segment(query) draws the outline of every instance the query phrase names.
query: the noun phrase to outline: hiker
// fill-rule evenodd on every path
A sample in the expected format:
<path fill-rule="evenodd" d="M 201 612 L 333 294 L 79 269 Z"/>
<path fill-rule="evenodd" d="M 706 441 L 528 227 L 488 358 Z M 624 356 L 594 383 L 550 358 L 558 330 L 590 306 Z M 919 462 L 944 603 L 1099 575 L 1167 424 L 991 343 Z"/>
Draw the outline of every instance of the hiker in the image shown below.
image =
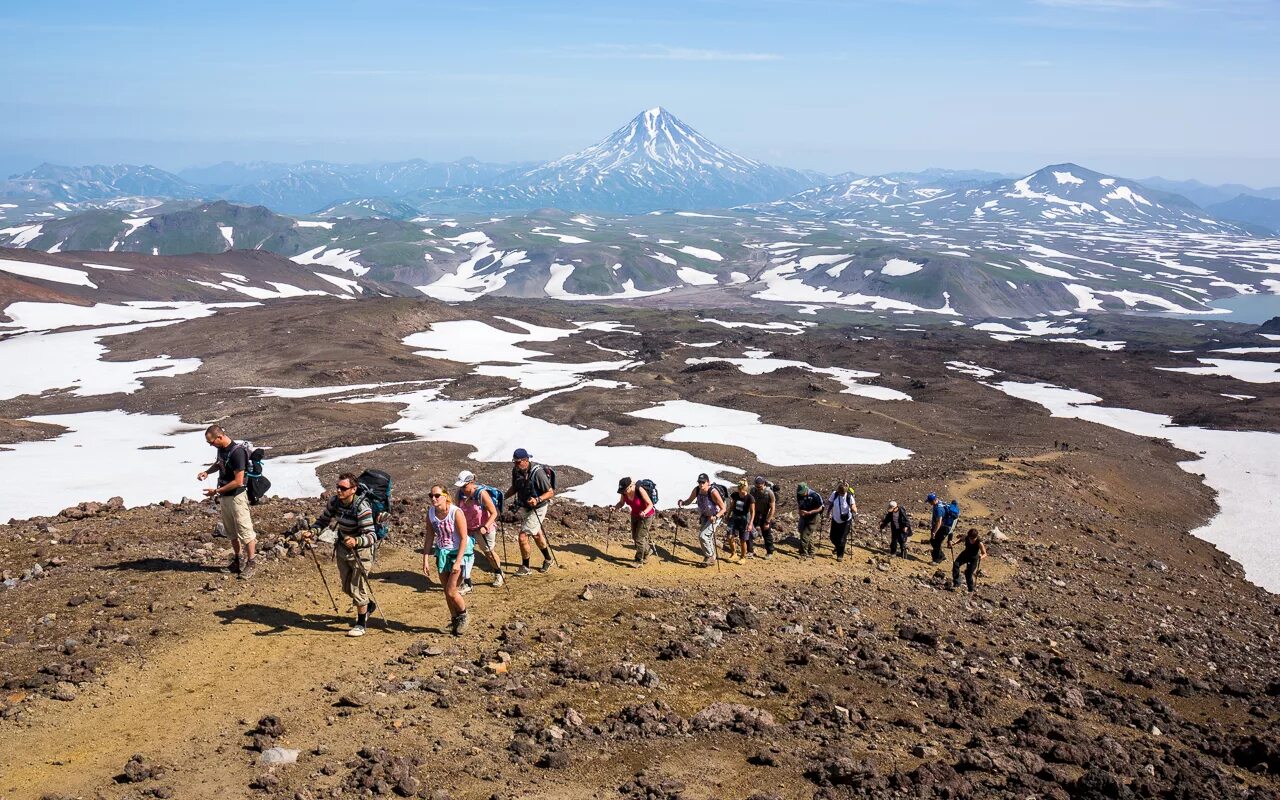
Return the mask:
<path fill-rule="evenodd" d="M 728 515 L 727 536 L 730 553 L 729 560 L 740 562 L 752 556 L 752 524 L 754 516 L 754 499 L 748 488 L 748 483 L 745 478 L 738 481 L 735 489 L 728 498 Z"/>
<path fill-rule="evenodd" d="M 959 580 L 961 567 L 965 566 L 965 575 L 968 592 L 974 592 L 976 583 L 975 578 L 982 559 L 986 557 L 987 551 L 976 528 L 970 528 L 967 532 L 964 539 L 964 550 L 953 560 L 951 590 L 959 589 Z"/>
<path fill-rule="evenodd" d="M 548 468 L 531 462 L 530 454 L 523 448 L 517 448 L 513 454 L 512 485 L 505 495 L 517 497 L 522 514 L 522 524 L 518 539 L 522 562 L 521 566 L 514 574 L 516 578 L 531 575 L 530 562 L 531 551 L 529 540 L 531 535 L 543 555 L 543 562 L 538 571 L 545 573 L 556 563 L 548 545 L 543 528 L 550 502 L 555 493 Z"/>
<path fill-rule="evenodd" d="M 454 485 L 458 489 L 456 502 L 466 519 L 468 529 L 476 541 L 495 575 L 492 586 L 500 588 L 505 584 L 501 561 L 496 552 L 496 535 L 499 519 L 499 511 L 488 488 L 481 489 L 472 471 L 461 471 Z M 474 556 L 464 560 L 462 595 L 472 592 L 471 571 L 474 561 Z"/>
<path fill-rule="evenodd" d="M 233 557 L 227 569 L 244 581 L 251 578 L 256 570 L 255 548 L 256 536 L 251 516 L 247 491 L 246 473 L 249 463 L 249 451 L 244 443 L 233 441 L 220 425 L 210 425 L 205 432 L 206 442 L 217 449 L 217 459 L 212 465 L 197 474 L 197 480 L 203 482 L 213 470 L 218 472 L 217 488 L 204 488 L 205 497 L 217 498 L 223 531 L 232 543 Z M 242 549 L 245 557 L 241 559 Z"/>
<path fill-rule="evenodd" d="M 699 539 L 704 555 L 704 560 L 701 566 L 705 568 L 716 565 L 715 530 L 726 511 L 725 501 L 719 490 L 711 484 L 709 476 L 703 472 L 697 479 L 697 483 L 688 498 L 678 501 L 678 506 L 682 507 L 687 504 L 696 503 L 700 517 Z"/>
<path fill-rule="evenodd" d="M 891 556 L 897 554 L 904 558 L 908 558 L 906 547 L 912 533 L 910 521 L 906 511 L 895 501 L 891 500 L 888 509 L 879 526 L 879 530 L 883 532 L 886 526 L 890 529 L 890 542 L 889 551 Z"/>
<path fill-rule="evenodd" d="M 469 534 L 468 523 L 461 509 L 453 504 L 450 495 L 440 483 L 431 487 L 429 497 L 428 521 L 434 536 L 429 547 L 424 535 L 424 550 L 423 573 L 430 578 L 429 561 L 433 551 L 435 556 L 437 569 L 451 617 L 450 631 L 454 636 L 461 635 L 468 623 L 467 604 L 460 591 L 463 557 L 473 554 L 473 539 Z"/>
<path fill-rule="evenodd" d="M 649 537 L 649 528 L 656 514 L 656 509 L 646 488 L 629 477 L 619 479 L 618 488 L 619 499 L 614 506 L 615 510 L 627 507 L 630 511 L 630 530 L 635 549 L 634 566 L 638 568 L 644 566 L 650 553 L 653 549 Z"/>
<path fill-rule="evenodd" d="M 932 510 L 930 540 L 932 548 L 931 558 L 933 563 L 937 564 L 946 559 L 942 549 L 944 543 L 951 535 L 951 530 L 954 520 L 948 521 L 947 507 L 935 493 L 931 492 L 926 496 L 926 502 L 930 505 Z"/>
<path fill-rule="evenodd" d="M 849 487 L 844 479 L 839 479 L 835 489 L 825 503 L 825 507 L 830 517 L 830 539 L 834 548 L 837 562 L 842 562 L 844 557 L 851 524 L 857 512 L 855 492 Z"/>
<path fill-rule="evenodd" d="M 358 482 L 356 476 L 348 471 L 339 476 L 335 486 L 335 494 L 330 496 L 323 512 L 302 535 L 308 542 L 332 524 L 336 526 L 334 553 L 343 592 L 350 596 L 356 608 L 356 621 L 346 634 L 351 637 L 362 637 L 366 631 L 369 616 L 377 609 L 373 600 L 369 582 L 377 540 L 373 511 L 367 499 L 358 494 Z"/>
<path fill-rule="evenodd" d="M 766 480 L 763 476 L 755 476 L 752 492 L 753 507 L 754 509 L 752 527 L 759 532 L 764 544 L 765 549 L 764 560 L 772 558 L 775 548 L 773 533 L 773 521 L 777 506 L 776 496 Z M 748 552 L 753 554 L 754 549 L 753 545 Z"/>
<path fill-rule="evenodd" d="M 824 503 L 820 495 L 809 487 L 807 483 L 802 482 L 797 485 L 796 493 L 797 503 L 797 531 L 800 542 L 800 558 L 807 559 L 814 557 L 813 531 L 817 525 L 824 508 Z"/>

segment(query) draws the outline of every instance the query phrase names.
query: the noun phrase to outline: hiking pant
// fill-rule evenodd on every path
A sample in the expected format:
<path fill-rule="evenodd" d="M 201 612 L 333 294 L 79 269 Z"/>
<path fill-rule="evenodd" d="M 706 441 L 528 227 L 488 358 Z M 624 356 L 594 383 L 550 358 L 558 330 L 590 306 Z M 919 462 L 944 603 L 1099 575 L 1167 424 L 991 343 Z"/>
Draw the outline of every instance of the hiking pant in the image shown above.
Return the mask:
<path fill-rule="evenodd" d="M 842 522 L 832 520 L 830 534 L 830 539 L 835 550 L 836 558 L 842 558 L 845 554 L 846 546 L 851 524 L 851 520 Z"/>
<path fill-rule="evenodd" d="M 895 530 L 891 528 L 890 533 L 891 537 L 890 542 L 890 555 L 900 554 L 904 559 L 907 555 L 907 542 L 909 541 L 911 533 L 910 529 Z"/>
<path fill-rule="evenodd" d="M 338 571 L 343 592 L 349 595 L 356 606 L 367 605 L 371 598 L 370 588 L 367 577 L 370 573 L 373 565 L 372 559 L 356 559 L 339 555 L 337 559 Z"/>
<path fill-rule="evenodd" d="M 765 549 L 767 554 L 773 554 L 775 547 L 772 526 L 772 522 L 768 522 L 763 519 L 757 518 L 754 522 L 754 528 L 759 532 L 763 539 Z"/>
<path fill-rule="evenodd" d="M 235 538 L 242 544 L 252 542 L 257 538 L 252 522 L 247 490 L 235 495 L 224 495 L 219 498 L 219 511 L 224 533 L 230 538 Z"/>
<path fill-rule="evenodd" d="M 719 523 L 719 518 L 714 516 L 709 517 L 701 516 L 701 527 L 698 534 L 701 547 L 705 558 L 712 561 L 716 559 L 715 533 Z"/>
<path fill-rule="evenodd" d="M 630 520 L 631 526 L 631 533 L 635 549 L 634 561 L 638 564 L 644 564 L 648 556 L 650 550 L 649 527 L 655 515 L 641 518 L 632 516 Z"/>
<path fill-rule="evenodd" d="M 959 579 L 961 567 L 964 566 L 966 582 L 968 590 L 972 592 L 975 588 L 975 577 L 979 564 L 980 560 L 979 556 L 975 553 L 967 555 L 964 552 L 953 561 L 952 574 L 952 586 L 957 587 L 959 583 Z"/>
<path fill-rule="evenodd" d="M 815 515 L 811 517 L 800 517 L 798 521 L 798 534 L 800 542 L 800 551 L 801 555 L 812 556 L 814 552 L 813 532 L 820 515 Z"/>
<path fill-rule="evenodd" d="M 942 549 L 944 544 L 951 535 L 951 527 L 943 525 L 931 539 L 932 552 L 931 557 L 935 563 L 945 560 L 945 556 Z"/>

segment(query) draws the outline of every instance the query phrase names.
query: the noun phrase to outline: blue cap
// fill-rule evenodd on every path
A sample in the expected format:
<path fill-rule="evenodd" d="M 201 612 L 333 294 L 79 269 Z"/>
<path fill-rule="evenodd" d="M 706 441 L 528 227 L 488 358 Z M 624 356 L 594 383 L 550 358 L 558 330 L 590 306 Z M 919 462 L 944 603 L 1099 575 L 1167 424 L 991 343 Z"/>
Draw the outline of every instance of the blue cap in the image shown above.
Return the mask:
<path fill-rule="evenodd" d="M 927 497 L 925 501 L 931 503 L 937 500 L 937 494 L 930 492 Z"/>
<path fill-rule="evenodd" d="M 523 448 L 519 448 L 514 451 L 513 456 L 513 460 L 519 460 L 526 459 L 530 458 L 529 454 L 527 450 Z"/>

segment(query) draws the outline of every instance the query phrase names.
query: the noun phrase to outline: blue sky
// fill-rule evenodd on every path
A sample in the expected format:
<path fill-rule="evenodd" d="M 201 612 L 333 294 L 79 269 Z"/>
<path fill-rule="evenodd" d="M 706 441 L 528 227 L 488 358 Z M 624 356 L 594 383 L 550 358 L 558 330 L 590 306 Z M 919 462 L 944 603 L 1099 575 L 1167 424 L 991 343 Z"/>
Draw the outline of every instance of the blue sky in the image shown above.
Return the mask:
<path fill-rule="evenodd" d="M 657 0 L 642 3 L 530 2 L 222 2 L 121 2 L 10 3 L 0 7 L 0 168 L 10 173 L 38 163 L 147 162 L 171 169 L 228 160 L 449 160 L 468 155 L 490 161 L 546 160 L 595 142 L 645 108 L 661 104 L 715 141 L 745 155 L 792 167 L 868 173 L 939 166 L 1020 172 L 1063 160 L 1123 175 L 1280 185 L 1280 1 L 1262 0 Z"/>

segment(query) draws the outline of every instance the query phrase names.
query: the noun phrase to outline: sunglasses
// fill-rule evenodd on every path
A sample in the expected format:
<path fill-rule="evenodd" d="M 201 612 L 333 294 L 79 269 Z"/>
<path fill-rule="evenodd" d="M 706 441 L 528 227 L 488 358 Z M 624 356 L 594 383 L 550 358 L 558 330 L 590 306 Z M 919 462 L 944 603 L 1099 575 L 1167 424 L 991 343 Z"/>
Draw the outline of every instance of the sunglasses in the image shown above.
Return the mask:
<path fill-rule="evenodd" d="M 441 493 L 430 493 L 429 496 L 430 499 L 436 499 L 447 496 Z"/>
<path fill-rule="evenodd" d="M 337 484 L 335 488 L 339 491 L 345 491 L 356 488 L 351 485 L 347 485 Z"/>

